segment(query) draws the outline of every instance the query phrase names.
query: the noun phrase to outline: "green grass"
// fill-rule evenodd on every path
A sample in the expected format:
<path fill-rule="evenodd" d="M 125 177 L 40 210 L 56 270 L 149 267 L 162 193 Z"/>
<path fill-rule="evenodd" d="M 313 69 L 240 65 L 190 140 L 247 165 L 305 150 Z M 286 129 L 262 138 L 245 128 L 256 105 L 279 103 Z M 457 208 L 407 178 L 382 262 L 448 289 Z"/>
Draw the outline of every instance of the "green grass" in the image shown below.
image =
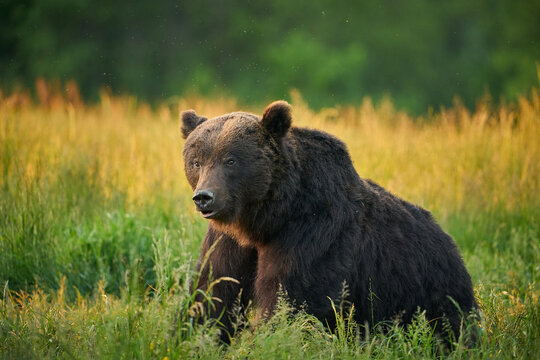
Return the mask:
<path fill-rule="evenodd" d="M 170 358 L 328 358 L 536 358 L 540 350 L 540 191 L 540 97 L 534 92 L 518 104 L 497 109 L 481 106 L 472 114 L 460 107 L 444 110 L 428 119 L 413 119 L 394 111 L 388 102 L 374 108 L 368 101 L 358 108 L 325 109 L 315 114 L 298 98 L 293 105 L 296 124 L 324 129 L 345 140 L 360 174 L 373 179 L 398 194 L 433 211 L 440 223 L 456 240 L 473 279 L 482 314 L 480 339 L 475 346 L 466 347 L 463 339 L 456 339 L 453 350 L 448 350 L 434 334 L 421 313 L 406 330 L 395 325 L 385 333 L 346 321 L 350 315 L 337 310 L 338 328 L 331 334 L 320 322 L 302 312 L 294 313 L 283 299 L 275 316 L 265 323 L 251 326 L 235 336 L 230 347 L 221 346 L 215 339 L 216 328 L 208 322 L 197 326 L 189 319 L 195 305 L 188 285 L 195 276 L 192 269 L 207 225 L 193 211 L 180 157 L 181 144 L 176 113 L 166 106 L 154 111 L 130 98 L 103 98 L 97 106 L 76 106 L 53 94 L 49 103 L 34 106 L 23 93 L 0 99 L 0 285 L 0 358 L 100 358 Z M 212 101 L 196 98 L 180 100 L 179 109 L 196 108 L 203 115 L 215 115 L 238 109 L 232 100 Z"/>

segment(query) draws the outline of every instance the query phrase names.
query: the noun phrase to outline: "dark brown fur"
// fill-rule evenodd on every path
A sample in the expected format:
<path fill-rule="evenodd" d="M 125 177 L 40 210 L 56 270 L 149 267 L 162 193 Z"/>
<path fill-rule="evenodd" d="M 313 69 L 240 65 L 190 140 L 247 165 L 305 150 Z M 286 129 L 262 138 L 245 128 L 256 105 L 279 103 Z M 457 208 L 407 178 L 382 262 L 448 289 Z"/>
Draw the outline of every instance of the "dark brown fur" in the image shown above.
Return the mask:
<path fill-rule="evenodd" d="M 260 121 L 256 115 L 238 112 L 207 120 L 196 115 L 193 111 L 183 113 L 183 133 L 186 138 L 183 152 L 186 176 L 194 191 L 209 190 L 216 196 L 210 207 L 199 209 L 210 218 L 208 231 L 203 243 L 199 265 L 212 245 L 218 242 L 201 272 L 199 288 L 207 289 L 210 270 L 214 279 L 224 276 L 236 278 L 241 283 L 223 282 L 214 287 L 213 295 L 222 301 L 210 315 L 214 317 L 230 310 L 242 289 L 242 306 L 253 300 L 261 317 L 272 314 L 276 304 L 280 286 L 297 306 L 305 304 L 308 312 L 331 325 L 335 322 L 330 300 L 339 301 L 344 283 L 349 287 L 348 301 L 355 304 L 355 319 L 359 324 L 374 323 L 399 317 L 407 324 L 418 308 L 424 309 L 429 320 L 435 319 L 439 330 L 445 316 L 455 334 L 459 332 L 462 316 L 450 298 L 456 302 L 464 313 L 474 310 L 476 306 L 470 278 L 454 242 L 436 223 L 428 211 L 398 198 L 371 181 L 360 178 L 354 168 L 344 144 L 333 136 L 320 131 L 291 127 L 290 105 L 281 101 L 269 105 Z M 232 332 L 231 323 L 227 313 L 222 319 L 226 332 Z"/>

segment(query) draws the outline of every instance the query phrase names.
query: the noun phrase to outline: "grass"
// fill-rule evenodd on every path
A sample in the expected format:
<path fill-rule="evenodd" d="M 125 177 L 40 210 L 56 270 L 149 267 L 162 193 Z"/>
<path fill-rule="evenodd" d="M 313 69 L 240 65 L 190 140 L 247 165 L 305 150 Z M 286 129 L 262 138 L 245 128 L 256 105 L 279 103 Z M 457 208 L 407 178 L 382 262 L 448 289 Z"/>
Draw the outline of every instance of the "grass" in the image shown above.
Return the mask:
<path fill-rule="evenodd" d="M 444 229 L 455 238 L 475 284 L 475 292 L 482 311 L 482 332 L 477 346 L 467 348 L 459 338 L 453 351 L 443 348 L 421 313 L 407 330 L 396 326 L 384 334 L 374 329 L 364 333 L 337 310 L 338 329 L 332 334 L 308 314 L 291 312 L 285 300 L 281 302 L 277 313 L 269 322 L 238 333 L 230 347 L 221 347 L 215 340 L 216 329 L 209 323 L 194 325 L 189 316 L 194 302 L 187 286 L 193 277 L 193 264 L 207 224 L 194 213 L 181 163 L 178 109 L 195 108 L 199 114 L 213 116 L 240 109 L 233 99 L 215 100 L 192 97 L 153 110 L 129 97 L 111 97 L 104 92 L 98 105 L 83 105 L 72 92 L 67 96 L 48 90 L 41 85 L 38 105 L 23 92 L 0 96 L 0 280 L 0 358 L 157 358 L 321 358 L 535 358 L 540 351 L 540 188 L 540 97 L 534 90 L 516 103 L 495 107 L 482 100 L 472 113 L 458 103 L 422 118 L 413 118 L 394 110 L 389 100 L 375 106 L 368 100 L 359 106 L 324 109 L 317 113 L 309 109 L 297 94 L 293 94 L 294 124 L 323 129 L 345 140 L 360 176 L 373 179 L 393 192 L 432 211 Z M 262 108 L 247 109 L 261 114 Z"/>

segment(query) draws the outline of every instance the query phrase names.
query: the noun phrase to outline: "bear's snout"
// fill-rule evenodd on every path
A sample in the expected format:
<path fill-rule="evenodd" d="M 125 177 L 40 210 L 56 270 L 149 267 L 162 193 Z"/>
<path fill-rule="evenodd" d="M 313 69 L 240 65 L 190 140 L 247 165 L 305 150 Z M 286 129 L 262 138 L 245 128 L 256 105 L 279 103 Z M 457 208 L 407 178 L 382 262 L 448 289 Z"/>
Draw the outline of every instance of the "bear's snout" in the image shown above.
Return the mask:
<path fill-rule="evenodd" d="M 204 211 L 210 209 L 214 202 L 215 198 L 215 196 L 213 192 L 209 190 L 197 190 L 194 194 L 193 198 L 192 198 L 194 202 L 201 211 Z"/>

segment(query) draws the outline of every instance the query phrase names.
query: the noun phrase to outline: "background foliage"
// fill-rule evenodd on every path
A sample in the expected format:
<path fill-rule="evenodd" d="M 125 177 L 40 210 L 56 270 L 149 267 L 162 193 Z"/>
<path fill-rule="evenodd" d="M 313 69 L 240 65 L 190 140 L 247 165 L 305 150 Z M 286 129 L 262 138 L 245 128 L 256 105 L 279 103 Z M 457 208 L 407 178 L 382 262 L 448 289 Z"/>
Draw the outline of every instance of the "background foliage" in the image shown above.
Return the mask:
<path fill-rule="evenodd" d="M 425 112 L 428 106 L 451 105 L 454 96 L 459 95 L 468 107 L 487 91 L 498 101 L 501 96 L 512 100 L 538 83 L 535 61 L 540 60 L 540 1 L 491 0 L 435 2 L 427 0 L 305 1 L 274 0 L 270 1 L 183 1 L 161 0 L 152 2 L 69 0 L 3 0 L 0 4 L 0 77 L 4 87 L 31 86 L 38 76 L 65 81 L 73 78 L 79 85 L 84 97 L 96 100 L 99 89 L 105 84 L 118 94 L 131 93 L 151 102 L 190 92 L 212 95 L 227 93 L 246 103 L 264 103 L 277 98 L 287 98 L 292 87 L 298 89 L 310 105 L 316 107 L 358 102 L 367 95 L 378 99 L 389 93 L 398 108 L 404 107 L 416 112 Z"/>

